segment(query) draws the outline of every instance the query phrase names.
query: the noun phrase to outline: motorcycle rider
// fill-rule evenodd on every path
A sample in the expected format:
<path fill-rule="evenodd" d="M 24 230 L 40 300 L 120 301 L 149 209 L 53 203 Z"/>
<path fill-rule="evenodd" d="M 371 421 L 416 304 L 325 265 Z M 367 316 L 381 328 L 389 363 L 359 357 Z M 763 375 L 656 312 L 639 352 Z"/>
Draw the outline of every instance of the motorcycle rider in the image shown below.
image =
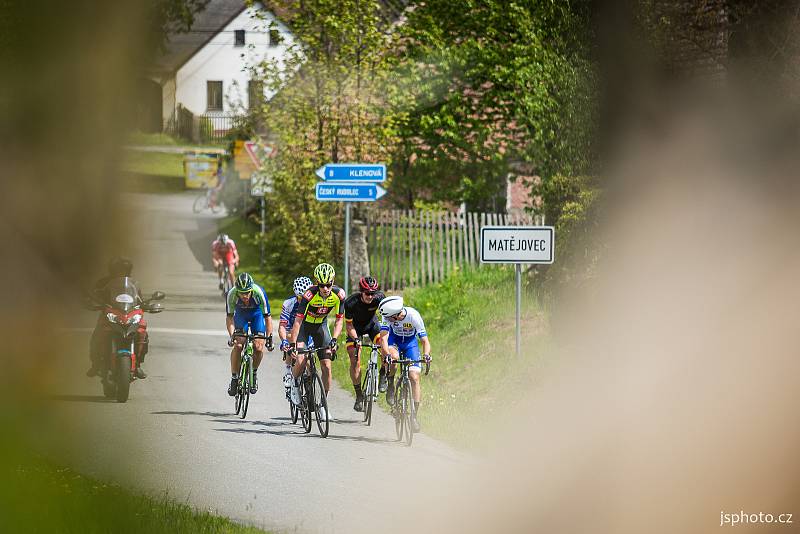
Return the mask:
<path fill-rule="evenodd" d="M 107 355 L 111 348 L 111 339 L 105 318 L 105 314 L 102 310 L 98 316 L 95 328 L 91 336 L 89 349 L 90 353 L 91 366 L 85 375 L 91 377 L 99 375 L 104 369 Z M 115 257 L 108 263 L 108 274 L 96 282 L 93 293 L 98 301 L 107 302 L 106 287 L 109 281 L 118 278 L 131 276 L 133 265 L 129 259 L 121 257 Z M 136 366 L 135 373 L 137 378 L 144 379 L 148 376 L 141 367 L 149 348 L 149 337 L 146 330 L 147 326 L 146 320 L 143 318 L 138 324 L 135 341 Z M 133 285 L 137 285 L 134 280 Z"/>

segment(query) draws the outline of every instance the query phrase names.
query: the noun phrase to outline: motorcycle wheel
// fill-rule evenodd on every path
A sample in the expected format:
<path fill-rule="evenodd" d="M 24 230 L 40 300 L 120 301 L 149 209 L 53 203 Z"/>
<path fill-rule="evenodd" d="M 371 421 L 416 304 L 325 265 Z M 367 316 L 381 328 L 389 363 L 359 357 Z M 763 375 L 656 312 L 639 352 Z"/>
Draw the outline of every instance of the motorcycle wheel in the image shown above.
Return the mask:
<path fill-rule="evenodd" d="M 116 371 L 116 398 L 117 402 L 123 403 L 128 400 L 131 380 L 131 356 L 123 356 L 118 359 Z"/>

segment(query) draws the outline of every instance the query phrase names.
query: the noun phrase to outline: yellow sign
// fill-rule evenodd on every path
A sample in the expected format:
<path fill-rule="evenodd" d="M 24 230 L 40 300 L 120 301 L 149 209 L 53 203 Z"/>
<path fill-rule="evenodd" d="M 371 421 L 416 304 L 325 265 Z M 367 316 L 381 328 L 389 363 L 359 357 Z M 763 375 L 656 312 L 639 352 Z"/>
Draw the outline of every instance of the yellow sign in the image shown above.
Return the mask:
<path fill-rule="evenodd" d="M 218 173 L 221 164 L 219 155 L 209 154 L 186 154 L 184 158 L 185 184 L 186 188 L 212 188 L 218 186 Z"/>

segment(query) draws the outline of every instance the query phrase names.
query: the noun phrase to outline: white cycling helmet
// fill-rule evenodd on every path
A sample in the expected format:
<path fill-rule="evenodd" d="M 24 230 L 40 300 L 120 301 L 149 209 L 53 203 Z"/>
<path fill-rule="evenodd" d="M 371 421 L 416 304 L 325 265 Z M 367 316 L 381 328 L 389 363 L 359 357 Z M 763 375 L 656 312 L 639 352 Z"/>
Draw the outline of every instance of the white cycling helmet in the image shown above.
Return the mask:
<path fill-rule="evenodd" d="M 403 298 L 400 296 L 391 296 L 381 300 L 379 308 L 380 314 L 384 317 L 389 317 L 400 313 L 404 308 Z"/>
<path fill-rule="evenodd" d="M 310 278 L 306 277 L 299 277 L 294 280 L 293 285 L 293 292 L 299 299 L 313 284 Z"/>

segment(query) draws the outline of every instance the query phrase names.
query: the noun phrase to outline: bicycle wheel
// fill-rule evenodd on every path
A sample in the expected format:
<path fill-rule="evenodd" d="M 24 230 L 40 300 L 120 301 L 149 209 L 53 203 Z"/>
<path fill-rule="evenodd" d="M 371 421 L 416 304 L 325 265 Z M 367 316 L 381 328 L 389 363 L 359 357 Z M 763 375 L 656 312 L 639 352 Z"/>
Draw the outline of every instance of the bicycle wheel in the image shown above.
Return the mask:
<path fill-rule="evenodd" d="M 304 377 L 301 381 L 300 390 L 301 400 L 301 404 L 298 409 L 300 413 L 302 425 L 305 433 L 309 433 L 312 425 L 311 414 L 311 403 L 313 399 L 313 394 L 310 390 L 309 384 L 312 383 Z"/>
<path fill-rule="evenodd" d="M 289 402 L 290 410 L 290 415 L 292 424 L 298 423 L 297 422 L 299 415 L 299 411 L 295 405 L 294 404 L 290 398 Z"/>
<path fill-rule="evenodd" d="M 193 211 L 195 214 L 199 213 L 205 209 L 208 205 L 207 201 L 207 197 L 205 193 L 203 193 L 194 200 L 193 207 Z"/>
<path fill-rule="evenodd" d="M 395 419 L 395 425 L 398 441 L 403 440 L 404 424 L 404 405 L 402 401 L 402 397 L 400 388 L 396 386 L 395 393 L 395 402 L 392 411 L 392 413 Z"/>
<path fill-rule="evenodd" d="M 242 364 L 239 382 L 239 390 L 242 397 L 242 408 L 240 418 L 244 419 L 246 416 L 249 404 L 250 390 L 249 361 L 245 359 Z"/>
<path fill-rule="evenodd" d="M 328 436 L 329 428 L 329 419 L 327 399 L 320 375 L 314 374 L 314 386 L 313 388 L 315 412 L 317 424 L 321 437 L 325 438 Z M 321 417 L 321 412 L 324 410 L 325 417 Z"/>
<path fill-rule="evenodd" d="M 364 398 L 364 415 L 363 419 L 369 426 L 371 422 L 371 415 L 373 400 L 373 368 L 369 366 L 365 375 L 362 387 Z"/>
<path fill-rule="evenodd" d="M 403 391 L 400 395 L 403 399 L 403 422 L 401 426 L 406 441 L 406 445 L 411 445 L 411 442 L 414 438 L 414 432 L 411 426 L 411 411 L 414 409 L 411 400 L 411 385 L 407 380 L 403 380 Z"/>

